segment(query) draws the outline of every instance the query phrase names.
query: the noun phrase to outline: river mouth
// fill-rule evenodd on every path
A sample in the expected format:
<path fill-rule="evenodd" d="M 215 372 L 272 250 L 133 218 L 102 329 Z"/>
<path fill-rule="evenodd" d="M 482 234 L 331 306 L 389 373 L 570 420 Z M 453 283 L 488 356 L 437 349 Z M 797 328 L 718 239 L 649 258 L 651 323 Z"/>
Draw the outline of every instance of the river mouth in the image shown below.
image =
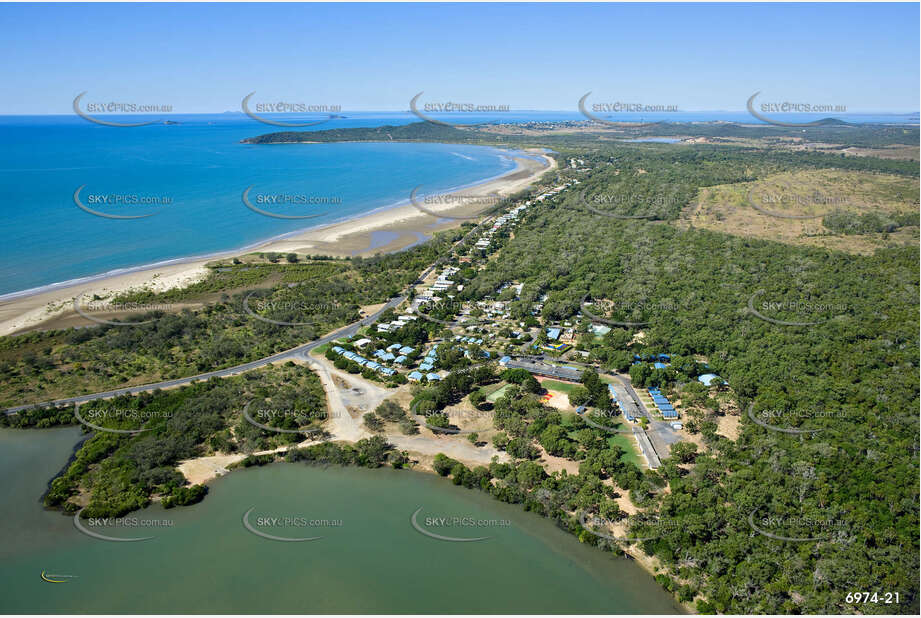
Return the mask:
<path fill-rule="evenodd" d="M 669 595 L 633 562 L 582 544 L 547 520 L 478 491 L 455 487 L 448 480 L 422 472 L 281 464 L 238 470 L 214 482 L 205 501 L 191 507 L 164 509 L 158 505 L 128 515 L 122 523 L 92 528 L 109 536 L 152 539 L 121 544 L 87 536 L 74 528 L 71 517 L 43 509 L 39 500 L 49 477 L 59 470 L 80 438 L 79 429 L 68 428 L 39 431 L 0 430 L 1 458 L 6 470 L 15 470 L 23 480 L 0 490 L 7 523 L 0 535 L 0 547 L 4 547 L 0 574 L 10 585 L 0 604 L 3 613 L 422 613 L 668 613 L 682 612 Z M 69 575 L 59 583 L 50 583 L 41 573 Z M 454 539 L 477 538 L 476 542 L 447 542 L 438 536 Z"/>

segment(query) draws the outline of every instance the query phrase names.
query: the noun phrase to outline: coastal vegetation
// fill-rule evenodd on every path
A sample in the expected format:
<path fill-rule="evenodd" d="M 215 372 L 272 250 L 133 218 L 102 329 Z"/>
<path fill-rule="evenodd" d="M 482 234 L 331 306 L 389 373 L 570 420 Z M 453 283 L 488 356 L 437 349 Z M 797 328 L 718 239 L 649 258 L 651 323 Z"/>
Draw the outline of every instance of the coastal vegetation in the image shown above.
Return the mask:
<path fill-rule="evenodd" d="M 189 486 L 177 466 L 180 461 L 216 454 L 244 454 L 296 444 L 307 435 L 319 435 L 327 415 L 324 391 L 316 375 L 304 367 L 289 363 L 282 367 L 272 367 L 225 379 L 214 379 L 173 390 L 119 397 L 82 406 L 78 413 L 86 421 L 113 431 L 97 430 L 79 446 L 71 463 L 51 484 L 44 500 L 45 505 L 72 512 L 84 507 L 83 517 L 117 517 L 146 506 L 154 499 L 162 499 L 165 507 L 193 504 L 204 497 L 205 490 L 199 486 Z M 258 427 L 244 417 L 244 408 L 252 419 L 264 425 L 281 429 L 301 429 L 305 433 L 280 433 Z"/>

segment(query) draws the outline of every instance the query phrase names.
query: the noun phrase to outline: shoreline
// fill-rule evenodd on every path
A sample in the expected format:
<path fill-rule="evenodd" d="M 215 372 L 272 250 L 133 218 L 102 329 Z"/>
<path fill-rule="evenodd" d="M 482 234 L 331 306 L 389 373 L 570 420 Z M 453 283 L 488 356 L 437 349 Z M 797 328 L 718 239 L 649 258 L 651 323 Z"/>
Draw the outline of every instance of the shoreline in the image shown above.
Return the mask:
<path fill-rule="evenodd" d="M 0 295 L 0 336 L 6 336 L 35 327 L 70 311 L 74 299 L 82 295 L 107 297 L 132 290 L 145 289 L 159 292 L 196 283 L 208 275 L 207 264 L 216 260 L 256 252 L 268 252 L 329 255 L 335 257 L 367 256 L 397 252 L 427 240 L 436 232 L 458 226 L 466 220 L 436 217 L 422 212 L 405 201 L 366 212 L 354 217 L 286 233 L 238 248 L 214 253 L 176 258 L 150 264 L 124 268 L 11 293 Z M 546 172 L 556 168 L 556 161 L 539 148 L 508 153 L 517 166 L 503 174 L 436 194 L 461 198 L 449 205 L 426 206 L 437 213 L 461 217 L 482 210 L 482 206 L 466 204 L 462 198 L 494 192 L 504 197 L 527 188 Z M 384 241 L 375 245 L 376 236 L 385 236 Z"/>

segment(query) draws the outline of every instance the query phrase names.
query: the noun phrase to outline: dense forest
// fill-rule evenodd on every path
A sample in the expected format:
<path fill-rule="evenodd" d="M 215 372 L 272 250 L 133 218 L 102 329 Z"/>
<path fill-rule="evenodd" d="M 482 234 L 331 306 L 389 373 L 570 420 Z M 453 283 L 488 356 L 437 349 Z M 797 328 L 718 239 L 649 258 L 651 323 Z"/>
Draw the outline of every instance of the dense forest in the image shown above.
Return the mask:
<path fill-rule="evenodd" d="M 647 477 L 638 494 L 647 513 L 672 523 L 640 548 L 666 565 L 673 588 L 686 586 L 704 598 L 697 609 L 733 613 L 813 613 L 892 612 L 911 613 L 918 608 L 918 248 L 884 249 L 866 257 L 697 230 L 680 230 L 659 223 L 599 216 L 586 209 L 580 192 L 566 192 L 543 208 L 530 211 L 512 238 L 503 238 L 499 255 L 464 286 L 463 299 L 486 298 L 508 280 L 525 283 L 513 310 L 523 318 L 544 294 L 542 317 L 547 321 L 578 319 L 584 298 L 615 301 L 621 311 L 606 317 L 645 323 L 623 337 L 607 338 L 593 351 L 611 368 L 624 369 L 637 351 L 706 358 L 714 372 L 726 379 L 742 410 L 752 406 L 754 416 L 776 410 L 795 434 L 769 430 L 743 415 L 739 437 L 733 441 L 716 432 L 716 421 L 700 426 L 706 452 L 673 454 L 671 463 Z M 710 166 L 703 155 L 685 158 L 673 156 L 671 170 L 631 184 L 592 176 L 587 193 L 648 190 L 691 191 L 693 183 L 741 181 L 755 173 L 731 160 Z M 548 427 L 562 425 L 547 409 L 551 424 L 532 412 L 519 413 L 529 427 L 516 430 L 548 446 L 572 440 L 567 430 L 545 436 Z M 859 591 L 901 592 L 901 606 L 849 606 L 845 594 Z M 755 532 L 748 519 L 771 521 L 770 534 L 819 540 L 798 543 L 778 540 Z M 753 295 L 773 322 L 760 319 L 747 309 Z M 615 484 L 636 494 L 637 479 L 623 478 Z M 642 330 L 642 345 L 627 343 Z M 548 478 L 538 488 L 553 489 L 556 483 Z M 665 164 L 653 157 L 643 169 Z M 673 185 L 672 177 L 693 179 Z"/>

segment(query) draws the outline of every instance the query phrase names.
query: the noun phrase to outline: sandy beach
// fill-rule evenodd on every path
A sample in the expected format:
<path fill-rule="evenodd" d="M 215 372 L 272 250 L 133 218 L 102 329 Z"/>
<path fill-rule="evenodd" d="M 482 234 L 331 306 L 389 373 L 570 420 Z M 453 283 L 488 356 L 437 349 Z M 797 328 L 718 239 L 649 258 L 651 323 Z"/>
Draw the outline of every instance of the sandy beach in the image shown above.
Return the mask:
<path fill-rule="evenodd" d="M 546 172 L 556 168 L 556 160 L 536 149 L 527 154 L 540 158 L 514 157 L 516 168 L 503 176 L 453 192 L 443 203 L 424 202 L 424 209 L 438 213 L 438 218 L 411 205 L 403 205 L 375 212 L 349 220 L 291 234 L 250 247 L 104 277 L 89 278 L 83 282 L 0 301 L 0 337 L 34 328 L 51 319 L 58 319 L 73 315 L 75 324 L 92 324 L 73 312 L 74 298 L 108 298 L 125 291 L 143 289 L 158 291 L 189 285 L 206 277 L 209 272 L 205 265 L 216 259 L 263 251 L 305 254 L 322 254 L 340 257 L 353 256 L 367 256 L 401 250 L 424 241 L 438 231 L 458 226 L 469 219 L 451 219 L 447 217 L 468 217 L 486 209 L 482 197 L 497 194 L 504 197 L 525 189 Z"/>

